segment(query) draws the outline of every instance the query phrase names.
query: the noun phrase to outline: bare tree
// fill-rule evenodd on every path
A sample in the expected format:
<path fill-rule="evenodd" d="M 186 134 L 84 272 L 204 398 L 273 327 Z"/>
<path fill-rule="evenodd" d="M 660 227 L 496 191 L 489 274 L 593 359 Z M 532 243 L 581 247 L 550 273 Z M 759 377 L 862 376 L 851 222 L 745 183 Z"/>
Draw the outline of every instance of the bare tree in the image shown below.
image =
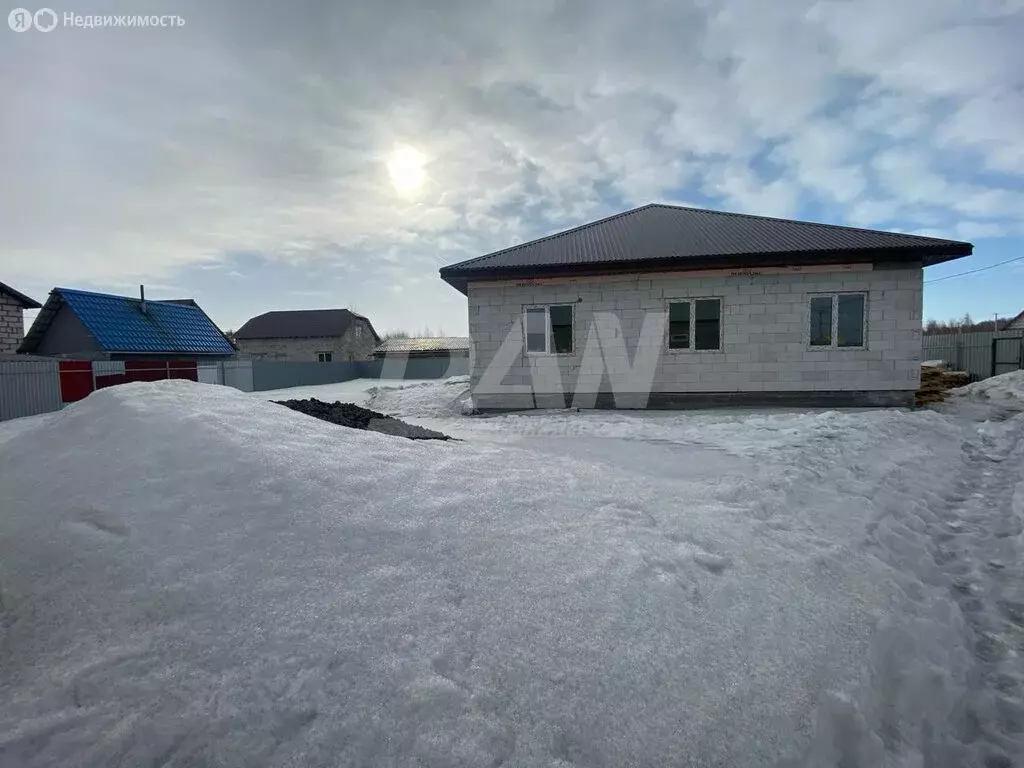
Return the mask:
<path fill-rule="evenodd" d="M 1001 319 L 997 326 L 995 319 L 976 322 L 975 323 L 968 312 L 962 318 L 945 321 L 937 321 L 929 318 L 924 325 L 923 332 L 927 335 L 939 335 L 972 332 L 986 332 L 997 331 L 1009 324 L 1007 319 Z"/>

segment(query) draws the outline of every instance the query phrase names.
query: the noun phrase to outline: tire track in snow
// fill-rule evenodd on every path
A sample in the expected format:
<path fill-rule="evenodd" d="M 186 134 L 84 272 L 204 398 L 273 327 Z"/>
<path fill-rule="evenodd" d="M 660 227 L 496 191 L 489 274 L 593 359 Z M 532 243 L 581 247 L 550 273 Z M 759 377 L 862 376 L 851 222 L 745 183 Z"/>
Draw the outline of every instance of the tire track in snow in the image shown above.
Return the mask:
<path fill-rule="evenodd" d="M 913 765 L 934 768 L 1024 768 L 1024 636 L 1016 609 L 1024 583 L 1024 415 L 966 404 L 948 409 L 948 429 L 919 438 L 935 440 L 924 452 L 897 463 L 862 497 L 876 508 L 876 516 L 866 530 L 866 549 L 888 566 L 899 597 L 878 624 L 863 678 L 855 693 L 828 692 L 819 703 L 813 743 L 799 760 L 780 763 L 788 768 L 893 768 Z"/>
<path fill-rule="evenodd" d="M 981 689 L 973 692 L 968 719 L 980 739 L 997 745 L 1005 754 L 994 751 L 985 757 L 985 768 L 1007 768 L 1024 763 L 1012 761 L 1024 759 L 1024 559 L 1024 482 L 1021 478 L 1021 468 L 1024 464 L 1024 416 L 1006 420 L 1004 414 L 997 421 L 984 423 L 964 444 L 965 470 L 957 485 L 958 491 L 949 498 L 944 529 L 933 531 L 936 564 L 951 578 L 951 594 L 973 632 L 973 649 L 982 683 Z"/>

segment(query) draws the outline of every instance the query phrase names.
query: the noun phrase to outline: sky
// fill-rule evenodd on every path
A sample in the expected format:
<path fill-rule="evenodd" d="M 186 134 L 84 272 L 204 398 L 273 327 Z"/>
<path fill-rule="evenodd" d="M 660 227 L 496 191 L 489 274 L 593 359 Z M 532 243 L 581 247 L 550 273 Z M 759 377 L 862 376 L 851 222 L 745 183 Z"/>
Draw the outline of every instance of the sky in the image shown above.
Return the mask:
<path fill-rule="evenodd" d="M 150 298 L 194 297 L 225 330 L 267 310 L 348 307 L 368 316 L 379 331 L 466 333 L 466 298 L 438 278 L 437 268 L 649 202 L 670 202 L 969 240 L 975 255 L 926 270 L 925 318 L 1010 316 L 1024 310 L 1024 260 L 953 279 L 937 279 L 1024 256 L 1024 0 L 592 0 L 466 0 L 354 2 L 237 0 L 112 3 L 80 0 L 52 7 L 61 21 L 51 32 L 0 30 L 0 280 L 42 301 L 53 285 L 131 294 L 144 282 Z M 84 28 L 64 24 L 64 15 L 175 14 L 182 26 Z"/>

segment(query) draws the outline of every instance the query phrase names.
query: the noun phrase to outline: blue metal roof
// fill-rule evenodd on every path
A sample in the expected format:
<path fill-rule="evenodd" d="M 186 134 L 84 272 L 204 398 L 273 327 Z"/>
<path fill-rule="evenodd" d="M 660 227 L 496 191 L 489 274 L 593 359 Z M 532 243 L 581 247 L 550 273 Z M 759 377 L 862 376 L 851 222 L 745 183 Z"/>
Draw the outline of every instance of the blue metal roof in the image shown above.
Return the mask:
<path fill-rule="evenodd" d="M 141 299 L 61 288 L 55 288 L 53 292 L 60 296 L 107 352 L 134 353 L 178 353 L 231 355 L 236 351 L 214 324 L 198 306 L 146 300 L 146 313 L 141 312 Z"/>

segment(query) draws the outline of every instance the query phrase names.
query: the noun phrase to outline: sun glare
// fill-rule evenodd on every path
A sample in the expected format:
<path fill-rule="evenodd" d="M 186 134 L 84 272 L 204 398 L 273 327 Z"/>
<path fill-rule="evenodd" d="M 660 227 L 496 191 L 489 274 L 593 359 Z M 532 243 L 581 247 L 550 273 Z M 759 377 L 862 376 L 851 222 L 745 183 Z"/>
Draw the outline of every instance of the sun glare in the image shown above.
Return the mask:
<path fill-rule="evenodd" d="M 387 163 L 388 170 L 392 184 L 399 193 L 410 194 L 418 190 L 423 184 L 426 178 L 424 167 L 426 159 L 422 153 L 410 146 L 400 146 L 391 153 Z"/>

